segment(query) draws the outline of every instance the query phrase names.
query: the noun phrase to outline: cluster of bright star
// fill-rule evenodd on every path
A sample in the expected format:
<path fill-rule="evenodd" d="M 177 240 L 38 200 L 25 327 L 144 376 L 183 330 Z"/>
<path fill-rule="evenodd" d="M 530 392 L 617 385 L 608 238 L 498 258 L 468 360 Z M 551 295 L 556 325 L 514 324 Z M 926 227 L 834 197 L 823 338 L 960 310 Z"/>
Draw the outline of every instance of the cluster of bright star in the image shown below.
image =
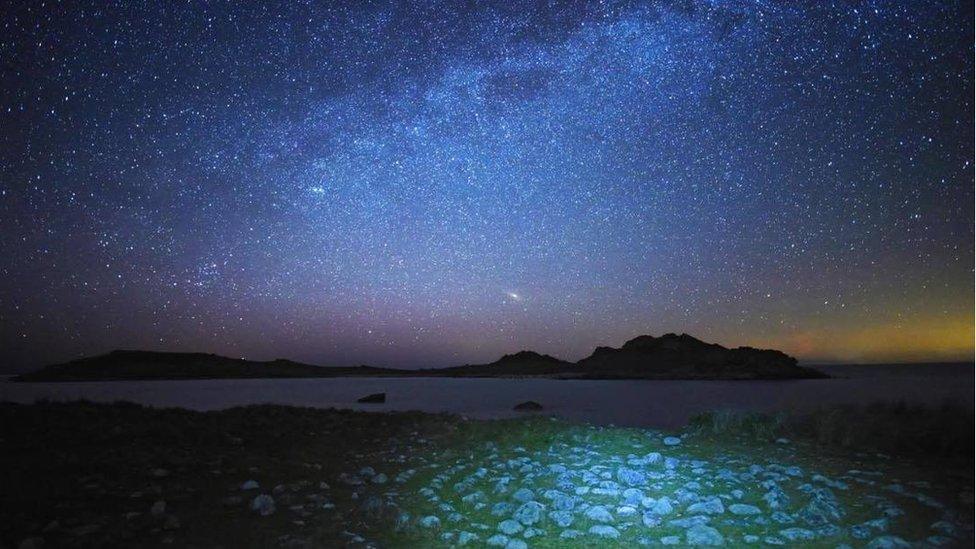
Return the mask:
<path fill-rule="evenodd" d="M 617 345 L 636 334 L 682 331 L 725 343 L 775 346 L 808 358 L 935 358 L 972 351 L 973 237 L 972 16 L 954 3 L 697 1 L 685 2 L 487 2 L 271 3 L 267 4 L 132 2 L 110 8 L 101 2 L 24 3 L 2 20 L 0 107 L 0 358 L 16 366 L 124 347 L 210 351 L 263 358 L 282 356 L 316 362 L 416 366 L 482 361 L 525 347 L 575 360 L 599 344 Z M 885 349 L 874 343 L 894 334 L 907 343 Z"/>

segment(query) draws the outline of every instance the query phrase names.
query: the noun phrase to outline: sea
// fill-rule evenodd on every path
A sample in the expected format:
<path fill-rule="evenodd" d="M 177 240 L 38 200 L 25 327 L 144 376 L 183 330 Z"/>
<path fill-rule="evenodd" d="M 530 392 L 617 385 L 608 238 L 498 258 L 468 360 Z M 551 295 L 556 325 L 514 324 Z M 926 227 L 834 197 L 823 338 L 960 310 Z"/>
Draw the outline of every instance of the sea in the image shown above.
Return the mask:
<path fill-rule="evenodd" d="M 776 381 L 708 381 L 409 378 L 230 379 L 208 380 L 59 382 L 55 383 L 19 383 L 8 380 L 0 381 L 0 401 L 27 403 L 43 400 L 129 401 L 156 407 L 179 407 L 197 410 L 212 410 L 263 403 L 300 406 L 378 411 L 416 411 L 452 413 L 471 418 L 489 419 L 518 416 L 512 407 L 524 401 L 536 401 L 544 407 L 541 413 L 593 424 L 661 428 L 680 428 L 693 416 L 706 411 L 731 410 L 768 412 L 806 410 L 839 405 L 895 401 L 936 406 L 949 403 L 974 408 L 974 363 L 953 363 L 949 364 L 859 365 L 821 365 L 815 367 L 835 377 L 828 379 Z M 361 404 L 356 401 L 367 394 L 386 393 L 385 404 Z"/>

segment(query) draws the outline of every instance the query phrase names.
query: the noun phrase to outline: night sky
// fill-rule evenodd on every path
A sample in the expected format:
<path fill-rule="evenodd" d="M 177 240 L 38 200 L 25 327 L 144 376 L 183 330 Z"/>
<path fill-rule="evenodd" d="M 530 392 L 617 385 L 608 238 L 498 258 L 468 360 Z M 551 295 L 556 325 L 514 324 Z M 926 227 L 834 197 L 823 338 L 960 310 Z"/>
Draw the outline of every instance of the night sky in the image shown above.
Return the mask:
<path fill-rule="evenodd" d="M 501 2 L 56 2 L 3 3 L 0 31 L 0 368 L 11 371 L 118 348 L 201 351 L 259 359 L 283 357 L 316 363 L 417 367 L 487 361 L 528 348 L 576 361 L 598 345 L 618 346 L 635 335 L 686 332 L 711 342 L 777 347 L 806 360 L 884 361 L 972 359 L 974 317 L 973 16 L 971 2 L 535 2 L 522 4 Z"/>

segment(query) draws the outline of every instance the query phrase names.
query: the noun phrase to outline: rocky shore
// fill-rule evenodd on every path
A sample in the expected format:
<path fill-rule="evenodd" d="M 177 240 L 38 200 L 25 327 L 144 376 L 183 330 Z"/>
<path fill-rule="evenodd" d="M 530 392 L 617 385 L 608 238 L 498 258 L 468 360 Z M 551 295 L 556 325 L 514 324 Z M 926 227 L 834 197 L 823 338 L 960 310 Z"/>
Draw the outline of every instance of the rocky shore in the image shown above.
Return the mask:
<path fill-rule="evenodd" d="M 150 409 L 129 404 L 47 403 L 32 406 L 0 404 L 0 484 L 0 547 L 76 546 L 375 547 L 495 546 L 500 547 L 755 545 L 892 548 L 973 546 L 972 479 L 912 460 L 866 452 L 838 452 L 804 440 L 719 439 L 691 429 L 676 433 L 568 424 L 544 417 L 497 421 L 469 421 L 451 415 L 381 414 L 268 406 L 259 406 L 204 413 L 173 409 Z"/>

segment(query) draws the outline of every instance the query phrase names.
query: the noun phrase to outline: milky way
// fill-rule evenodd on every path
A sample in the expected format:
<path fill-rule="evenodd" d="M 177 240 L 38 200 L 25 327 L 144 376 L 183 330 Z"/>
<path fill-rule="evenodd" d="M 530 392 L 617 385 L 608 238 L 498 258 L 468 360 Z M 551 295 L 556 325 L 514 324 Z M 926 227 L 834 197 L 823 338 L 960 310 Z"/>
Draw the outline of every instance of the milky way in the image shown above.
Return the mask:
<path fill-rule="evenodd" d="M 39 4 L 2 8 L 0 99 L 0 360 L 10 369 L 120 348 L 205 351 L 252 358 L 285 357 L 326 364 L 435 365 L 482 361 L 525 348 L 577 360 L 599 345 L 618 345 L 635 335 L 684 331 L 714 342 L 779 347 L 805 359 L 891 360 L 971 357 L 973 326 L 973 15 L 968 2 L 692 2 L 655 3 L 555 2 L 516 6 L 514 2 L 316 3 L 151 2 Z"/>

